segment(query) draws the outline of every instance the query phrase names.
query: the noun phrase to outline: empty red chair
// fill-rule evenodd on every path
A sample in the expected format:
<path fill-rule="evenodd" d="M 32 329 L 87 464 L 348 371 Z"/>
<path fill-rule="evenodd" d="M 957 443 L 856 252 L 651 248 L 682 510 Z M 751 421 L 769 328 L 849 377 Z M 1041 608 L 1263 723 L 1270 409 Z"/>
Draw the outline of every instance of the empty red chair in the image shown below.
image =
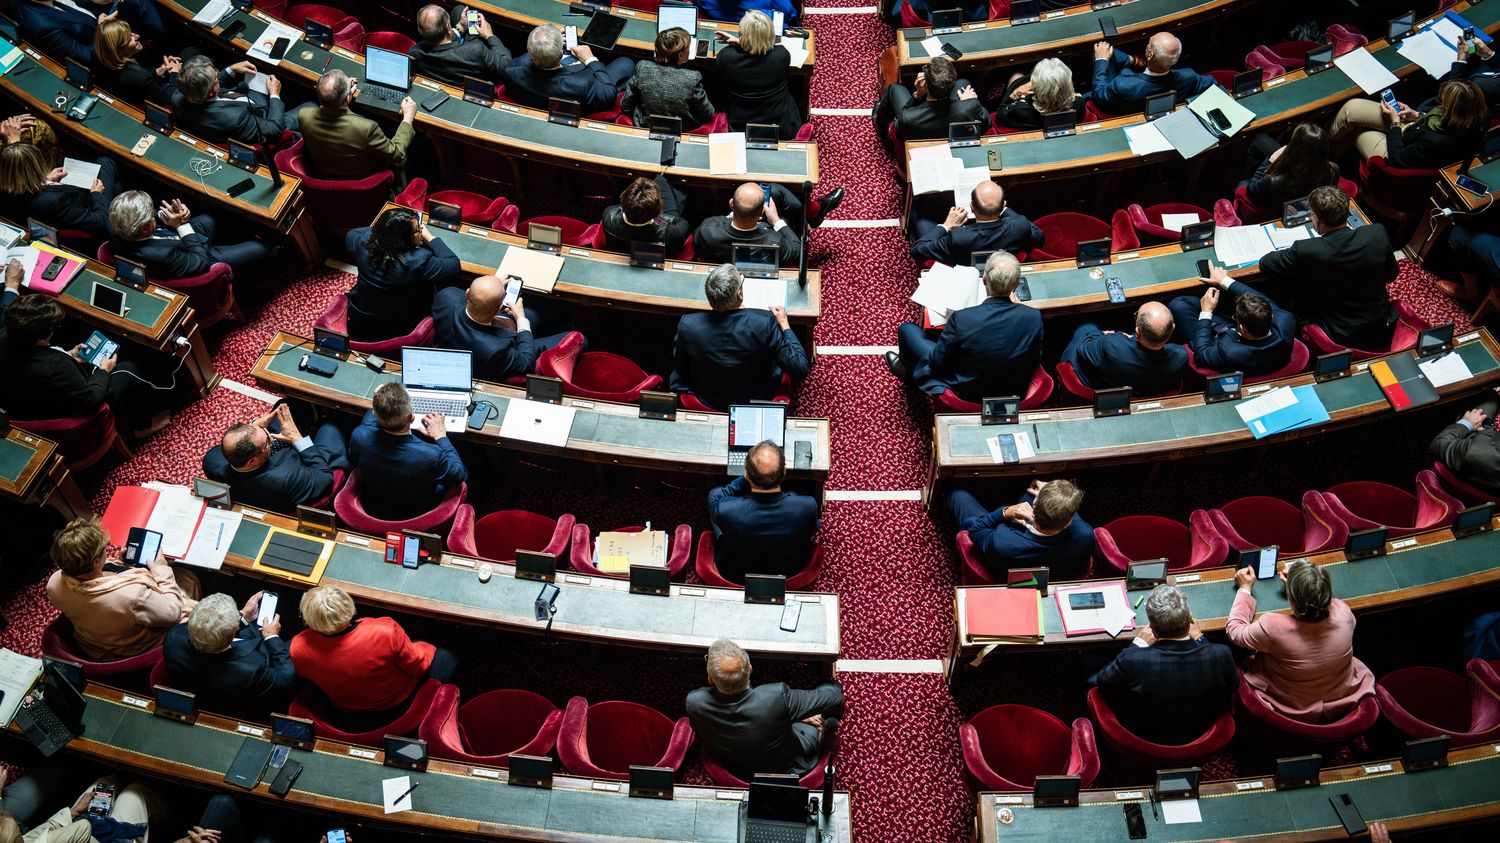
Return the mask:
<path fill-rule="evenodd" d="M 507 562 L 514 561 L 517 550 L 549 553 L 561 558 L 568 545 L 575 519 L 570 513 L 554 518 L 521 510 L 503 510 L 490 513 L 476 521 L 474 507 L 464 504 L 459 507 L 447 540 L 448 550 L 462 555 Z"/>
<path fill-rule="evenodd" d="M 1394 539 L 1431 529 L 1441 528 L 1451 524 L 1462 503 L 1442 489 L 1435 474 L 1428 469 L 1417 474 L 1415 494 L 1384 483 L 1365 481 L 1355 481 L 1338 484 L 1322 493 L 1322 500 L 1328 504 L 1334 514 L 1345 522 L 1352 532 L 1385 526 L 1388 530 L 1388 538 Z"/>
<path fill-rule="evenodd" d="M 405 530 L 433 532 L 440 531 L 453 521 L 459 506 L 463 503 L 467 490 L 467 485 L 463 483 L 447 489 L 441 500 L 432 510 L 410 518 L 397 521 L 380 519 L 367 514 L 358 498 L 358 471 L 351 472 L 349 481 L 334 497 L 334 508 L 338 519 L 355 531 L 377 535 Z"/>
<path fill-rule="evenodd" d="M 706 744 L 701 749 L 700 755 L 705 771 L 717 786 L 747 788 L 749 783 L 739 778 L 718 763 L 712 756 Z M 798 784 L 809 789 L 817 789 L 822 787 L 825 777 L 825 770 L 834 750 L 830 749 L 821 756 L 814 769 L 799 778 Z"/>
<path fill-rule="evenodd" d="M 1054 380 L 1039 363 L 1034 372 L 1026 393 L 1022 398 L 1019 409 L 1023 410 L 1032 410 L 1043 406 L 1050 397 L 1054 387 Z M 950 389 L 931 396 L 935 412 L 949 411 L 963 413 L 980 413 L 983 407 L 978 403 L 965 401 Z"/>
<path fill-rule="evenodd" d="M 112 661 L 94 661 L 82 655 L 74 638 L 72 625 L 65 616 L 59 615 L 42 630 L 41 650 L 44 655 L 79 663 L 86 679 L 107 684 L 135 684 L 129 681 L 129 677 L 145 677 L 163 661 L 163 648 L 159 645 L 137 655 Z"/>
<path fill-rule="evenodd" d="M 364 41 L 364 48 L 374 47 L 400 53 L 406 55 L 415 44 L 415 40 L 403 33 L 391 31 L 367 32 Z"/>
<path fill-rule="evenodd" d="M 679 393 L 678 398 L 681 405 L 684 409 L 697 412 L 726 412 L 727 408 L 718 408 L 712 407 L 703 402 L 694 393 Z M 771 400 L 785 404 L 790 404 L 792 399 L 793 381 L 790 375 L 783 374 L 781 383 Z"/>
<path fill-rule="evenodd" d="M 1418 334 L 1431 325 L 1420 317 L 1403 301 L 1393 301 L 1393 306 L 1397 313 L 1398 319 L 1393 331 L 1389 349 L 1371 350 L 1350 348 L 1354 362 L 1367 360 L 1414 348 Z M 1308 343 L 1317 354 L 1325 354 L 1344 350 L 1346 347 L 1333 340 L 1321 327 L 1314 323 L 1303 324 L 1301 338 Z"/>
<path fill-rule="evenodd" d="M 231 283 L 234 277 L 230 264 L 219 262 L 211 265 L 208 271 L 200 275 L 176 279 L 150 278 L 151 283 L 187 296 L 189 305 L 197 315 L 200 328 L 209 327 L 228 317 L 243 321 L 243 316 L 237 304 Z M 100 243 L 96 253 L 97 259 L 108 266 L 115 266 L 115 257 L 107 240 Z"/>
<path fill-rule="evenodd" d="M 285 21 L 295 27 L 302 28 L 307 20 L 313 20 L 326 26 L 332 31 L 334 45 L 359 53 L 364 51 L 365 31 L 363 25 L 354 17 L 339 9 L 325 5 L 309 4 L 289 6 L 282 16 Z"/>
<path fill-rule="evenodd" d="M 1125 209 L 1136 232 L 1148 239 L 1144 241 L 1147 245 L 1157 243 L 1180 242 L 1181 234 L 1163 226 L 1162 219 L 1165 214 L 1183 215 L 1188 214 L 1196 215 L 1196 221 L 1212 220 L 1212 214 L 1208 211 L 1193 205 L 1184 203 L 1161 203 L 1144 208 L 1138 204 L 1132 204 Z"/>
<path fill-rule="evenodd" d="M 1190 514 L 1189 526 L 1165 517 L 1150 515 L 1124 516 L 1096 529 L 1095 538 L 1099 556 L 1121 572 L 1126 571 L 1130 562 L 1167 558 L 1169 571 L 1193 570 L 1222 564 L 1228 553 L 1228 544 L 1213 526 L 1205 510 L 1196 510 Z"/>
<path fill-rule="evenodd" d="M 319 228 L 330 234 L 341 236 L 350 230 L 368 225 L 378 214 L 391 194 L 394 177 L 393 171 L 384 170 L 359 180 L 331 180 L 312 177 L 307 172 L 302 155 L 303 140 L 299 139 L 290 147 L 277 152 L 275 158 L 278 169 L 300 179 L 307 210 Z"/>
<path fill-rule="evenodd" d="M 718 571 L 714 554 L 715 547 L 713 530 L 705 530 L 700 536 L 695 559 L 695 569 L 699 579 L 707 585 L 726 588 L 743 589 L 743 585 L 728 580 Z M 787 591 L 799 591 L 809 589 L 816 580 L 820 572 L 824 554 L 824 547 L 819 543 L 814 548 L 806 566 L 801 571 L 786 578 L 785 587 Z"/>
<path fill-rule="evenodd" d="M 118 430 L 112 411 L 108 404 L 102 403 L 95 408 L 66 418 L 39 420 L 12 420 L 14 426 L 51 440 L 57 444 L 65 464 L 70 471 L 78 471 L 93 465 L 113 448 L 126 461 L 133 455 Z"/>
<path fill-rule="evenodd" d="M 1321 46 L 1319 42 L 1306 40 L 1280 42 L 1273 45 L 1263 45 L 1257 48 L 1262 53 L 1277 63 L 1289 69 L 1300 69 L 1306 65 L 1306 57 L 1309 52 Z"/>
<path fill-rule="evenodd" d="M 1327 28 L 1326 35 L 1335 48 L 1335 56 L 1339 56 L 1368 45 L 1368 38 L 1359 32 L 1340 24 L 1333 24 Z"/>
<path fill-rule="evenodd" d="M 1215 201 L 1214 210 L 1214 217 L 1216 226 L 1227 227 L 1237 226 L 1241 224 L 1240 219 L 1235 212 L 1234 204 L 1224 198 Z"/>
<path fill-rule="evenodd" d="M 1195 766 L 1228 746 L 1235 735 L 1235 721 L 1231 710 L 1227 705 L 1222 716 L 1215 720 L 1206 732 L 1187 744 L 1175 745 L 1160 744 L 1140 738 L 1118 720 L 1098 687 L 1090 689 L 1087 695 L 1088 707 L 1101 736 L 1101 744 L 1110 760 L 1111 774 L 1117 778 L 1125 777 L 1129 780 L 1150 775 L 1154 770 Z"/>
<path fill-rule="evenodd" d="M 1092 403 L 1094 399 L 1094 390 L 1085 384 L 1070 363 L 1061 360 L 1057 365 L 1058 380 L 1067 392 L 1086 403 Z M 1183 383 L 1179 382 L 1176 386 L 1166 392 L 1156 393 L 1155 397 L 1175 395 L 1181 392 Z M 1132 398 L 1145 397 L 1152 397 L 1144 393 L 1138 394 L 1133 393 Z"/>
<path fill-rule="evenodd" d="M 536 374 L 561 379 L 565 394 L 593 400 L 633 403 L 640 401 L 640 391 L 658 389 L 662 383 L 660 375 L 648 374 L 628 358 L 608 352 L 584 351 L 584 336 L 577 332 L 570 332 L 555 346 L 537 355 Z"/>
<path fill-rule="evenodd" d="M 563 712 L 544 697 L 527 690 L 496 690 L 483 693 L 460 705 L 460 690 L 454 685 L 442 685 L 435 696 L 426 716 L 419 725 L 418 736 L 427 742 L 430 756 L 474 764 L 507 768 L 509 754 L 549 756 L 555 747 L 563 716 Z"/>
<path fill-rule="evenodd" d="M 1279 63 L 1270 55 L 1262 52 L 1261 48 L 1257 48 L 1245 56 L 1246 69 L 1260 68 L 1263 73 L 1263 81 L 1286 74 L 1287 68 Z"/>
<path fill-rule="evenodd" d="M 561 230 L 562 242 L 566 245 L 585 248 L 596 248 L 596 240 L 601 235 L 602 227 L 599 223 L 589 224 L 573 218 L 561 216 L 539 216 L 519 224 L 518 231 L 522 236 L 529 236 L 529 228 L 532 223 L 557 227 Z"/>
<path fill-rule="evenodd" d="M 430 345 L 435 332 L 431 316 L 424 316 L 409 334 L 384 340 L 369 342 L 350 339 L 349 346 L 351 350 L 364 354 L 372 354 L 400 362 L 402 347 Z M 336 330 L 347 334 L 347 320 L 348 300 L 346 294 L 339 294 L 332 300 L 315 322 L 315 327 Z"/>
<path fill-rule="evenodd" d="M 1272 381 L 1290 377 L 1305 372 L 1311 359 L 1311 354 L 1306 345 L 1299 340 L 1294 339 L 1291 355 L 1287 364 L 1278 370 L 1268 373 L 1245 378 L 1243 384 L 1248 385 Z M 1221 373 L 1198 365 L 1191 347 L 1187 347 L 1189 368 L 1198 375 L 1205 378 L 1216 376 Z"/>
<path fill-rule="evenodd" d="M 1110 220 L 1112 252 L 1139 248 L 1143 244 L 1128 212 L 1124 208 L 1114 212 Z"/>
<path fill-rule="evenodd" d="M 1254 747 L 1257 754 L 1273 757 L 1328 750 L 1353 740 L 1363 734 L 1375 724 L 1379 716 L 1379 705 L 1373 695 L 1363 698 L 1357 706 L 1341 719 L 1327 724 L 1311 724 L 1289 718 L 1274 710 L 1261 699 L 1258 692 L 1245 682 L 1242 675 L 1236 700 L 1240 710 L 1247 716 L 1239 722 L 1241 746 Z"/>
<path fill-rule="evenodd" d="M 406 188 L 394 200 L 397 204 L 420 211 L 426 211 L 428 199 L 455 205 L 460 208 L 460 218 L 465 223 L 493 228 L 511 202 L 505 197 L 490 198 L 474 192 L 459 190 L 446 190 L 428 194 L 428 181 L 419 177 L 411 179 Z"/>
<path fill-rule="evenodd" d="M 1091 786 L 1099 771 L 1100 762 L 1092 726 L 1086 717 L 1074 719 L 1071 728 L 1049 713 L 1025 705 L 1001 704 L 985 709 L 960 727 L 961 750 L 970 775 L 987 791 L 1030 791 L 1038 775 L 1077 775 L 1083 788 Z"/>
<path fill-rule="evenodd" d="M 1468 504 L 1474 504 L 1491 501 L 1496 501 L 1498 496 L 1483 490 L 1469 483 L 1450 470 L 1442 461 L 1434 461 L 1432 468 L 1442 488 Z"/>
<path fill-rule="evenodd" d="M 1409 739 L 1418 739 L 1450 735 L 1454 747 L 1488 742 L 1500 737 L 1500 697 L 1492 693 L 1478 679 L 1436 667 L 1414 666 L 1397 670 L 1379 679 L 1375 687 L 1375 694 L 1383 718 Z"/>
<path fill-rule="evenodd" d="M 1030 251 L 1029 259 L 1035 261 L 1070 259 L 1077 257 L 1077 242 L 1111 238 L 1113 231 L 1110 224 L 1090 215 L 1073 212 L 1058 212 L 1040 217 L 1033 222 L 1045 233 L 1045 244 Z"/>
<path fill-rule="evenodd" d="M 1277 498 L 1265 496 L 1250 496 L 1237 499 L 1207 513 L 1211 524 L 1232 550 L 1245 550 L 1276 545 L 1282 556 L 1306 555 L 1340 548 L 1347 542 L 1349 527 L 1322 503 L 1319 493 L 1310 491 L 1304 494 L 1302 508 Z"/>
<path fill-rule="evenodd" d="M 1079 122 L 1094 122 L 1111 119 L 1122 115 L 1109 113 L 1102 110 L 1098 107 L 1092 99 L 1086 99 L 1084 105 L 1084 119 Z"/>
<path fill-rule="evenodd" d="M 313 720 L 316 737 L 349 743 L 370 746 L 380 746 L 383 735 L 409 736 L 415 734 L 429 711 L 442 683 L 435 679 L 428 678 L 418 687 L 406 711 L 390 723 L 378 728 L 355 732 L 345 731 L 337 725 L 341 718 L 347 718 L 350 714 L 336 709 L 317 686 L 305 685 L 289 705 L 288 713 L 293 716 Z"/>
<path fill-rule="evenodd" d="M 1375 156 L 1361 161 L 1359 170 L 1364 202 L 1376 212 L 1400 221 L 1400 228 L 1392 237 L 1393 242 L 1404 242 L 1406 230 L 1431 193 L 1440 173 L 1434 169 L 1405 168 L 1389 166 L 1383 157 Z"/>
<path fill-rule="evenodd" d="M 594 544 L 590 529 L 587 524 L 579 522 L 573 528 L 570 560 L 573 570 L 583 574 L 614 578 L 627 578 L 628 572 L 615 573 L 603 571 L 594 565 Z M 693 552 L 692 525 L 680 524 L 668 540 L 668 552 L 667 567 L 671 576 L 675 577 L 685 569 Z M 642 526 L 617 527 L 613 532 L 641 532 L 646 528 Z"/>
<path fill-rule="evenodd" d="M 591 705 L 583 696 L 573 696 L 566 705 L 557 746 L 559 758 L 565 769 L 576 775 L 621 780 L 628 779 L 630 765 L 670 767 L 678 771 L 695 736 L 686 717 L 674 721 L 650 707 L 627 701 L 607 701 Z"/>

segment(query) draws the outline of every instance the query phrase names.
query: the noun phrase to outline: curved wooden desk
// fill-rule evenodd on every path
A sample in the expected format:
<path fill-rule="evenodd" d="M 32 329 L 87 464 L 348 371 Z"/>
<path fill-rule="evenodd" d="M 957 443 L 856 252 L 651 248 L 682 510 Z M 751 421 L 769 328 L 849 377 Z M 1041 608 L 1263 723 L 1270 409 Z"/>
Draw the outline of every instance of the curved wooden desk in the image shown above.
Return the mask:
<path fill-rule="evenodd" d="M 0 439 L 0 496 L 31 506 L 51 506 L 68 519 L 91 515 L 91 509 L 73 480 L 54 442 L 13 426 Z"/>

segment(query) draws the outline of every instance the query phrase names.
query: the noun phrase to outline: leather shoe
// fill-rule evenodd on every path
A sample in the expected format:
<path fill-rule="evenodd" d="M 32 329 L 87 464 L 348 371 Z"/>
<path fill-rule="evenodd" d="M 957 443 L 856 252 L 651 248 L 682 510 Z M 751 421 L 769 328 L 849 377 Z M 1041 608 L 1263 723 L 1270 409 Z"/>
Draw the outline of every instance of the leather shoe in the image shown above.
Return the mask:
<path fill-rule="evenodd" d="M 910 374 L 904 365 L 900 360 L 899 354 L 893 351 L 889 351 L 884 354 L 885 362 L 888 368 L 894 376 L 903 381 L 908 381 L 910 378 Z"/>
<path fill-rule="evenodd" d="M 1465 304 L 1473 305 L 1478 303 L 1478 299 L 1472 298 L 1465 296 L 1461 285 L 1449 280 L 1443 279 L 1437 279 L 1435 283 L 1437 287 L 1445 296 Z"/>
<path fill-rule="evenodd" d="M 809 219 L 809 224 L 814 227 L 819 226 L 828 215 L 840 205 L 845 195 L 845 189 L 841 186 L 835 188 L 817 200 L 819 211 Z"/>

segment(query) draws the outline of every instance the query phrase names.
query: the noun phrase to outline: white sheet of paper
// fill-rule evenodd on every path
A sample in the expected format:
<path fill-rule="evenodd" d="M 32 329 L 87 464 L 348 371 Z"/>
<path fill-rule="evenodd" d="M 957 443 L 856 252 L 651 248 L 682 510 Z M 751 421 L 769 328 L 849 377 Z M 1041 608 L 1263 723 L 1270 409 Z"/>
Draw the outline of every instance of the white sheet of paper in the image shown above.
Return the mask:
<path fill-rule="evenodd" d="M 209 507 L 205 509 L 196 534 L 181 563 L 215 570 L 220 569 L 229 548 L 233 541 L 243 517 L 240 512 Z"/>
<path fill-rule="evenodd" d="M 9 725 L 26 692 L 30 689 L 43 670 L 43 663 L 41 659 L 28 656 L 0 647 L 0 693 L 4 693 L 0 700 L 0 729 Z"/>
<path fill-rule="evenodd" d="M 1132 152 L 1135 156 L 1144 156 L 1149 154 L 1167 151 L 1173 149 L 1172 145 L 1156 126 L 1154 122 L 1124 127 L 1124 132 Z"/>
<path fill-rule="evenodd" d="M 972 192 L 977 185 L 989 179 L 989 171 L 987 166 L 963 168 L 958 172 L 952 189 L 955 207 L 967 208 L 969 219 L 974 219 L 975 215 L 971 206 Z"/>
<path fill-rule="evenodd" d="M 1014 434 L 1018 456 L 1023 460 L 1037 456 L 1028 432 L 1018 431 Z"/>
<path fill-rule="evenodd" d="M 191 19 L 196 23 L 215 25 L 230 11 L 231 5 L 230 0 L 211 0 Z"/>
<path fill-rule="evenodd" d="M 19 227 L 4 222 L 0 222 L 0 247 L 8 250 L 15 246 L 24 236 L 25 232 Z"/>
<path fill-rule="evenodd" d="M 1397 48 L 1399 53 L 1408 60 L 1419 65 L 1434 78 L 1439 78 L 1447 73 L 1456 57 L 1456 50 L 1453 44 L 1445 42 L 1438 34 L 1430 30 L 1407 38 Z"/>
<path fill-rule="evenodd" d="M 1254 398 L 1243 401 L 1236 405 L 1236 411 L 1244 422 L 1248 423 L 1252 420 L 1292 405 L 1297 399 L 1291 387 L 1279 387 Z"/>
<path fill-rule="evenodd" d="M 1396 76 L 1376 59 L 1366 48 L 1361 47 L 1334 58 L 1334 64 L 1362 88 L 1365 94 L 1375 94 L 1386 88 L 1393 86 L 1398 80 Z"/>
<path fill-rule="evenodd" d="M 1071 590 L 1075 593 L 1084 593 L 1096 590 L 1104 595 L 1105 605 L 1097 609 L 1073 609 L 1069 602 L 1068 592 L 1064 591 L 1057 602 L 1068 629 L 1091 628 L 1102 628 L 1112 635 L 1117 635 L 1134 617 L 1134 611 L 1130 608 L 1124 590 L 1113 585 L 1105 587 L 1087 587 Z"/>
<path fill-rule="evenodd" d="M 296 42 L 302 40 L 304 36 L 304 31 L 279 22 L 270 21 L 265 31 L 261 34 L 247 51 L 248 56 L 260 59 L 273 65 L 279 65 L 282 59 L 271 59 L 270 51 L 276 40 L 280 38 L 287 38 L 293 42 L 288 48 L 288 52 L 296 48 Z"/>
<path fill-rule="evenodd" d="M 1429 28 L 1438 35 L 1445 43 L 1456 46 L 1456 42 L 1462 34 L 1462 28 L 1452 20 L 1445 15 L 1436 19 Z"/>
<path fill-rule="evenodd" d="M 23 270 L 23 287 L 29 287 L 40 252 L 36 247 L 27 245 L 13 247 L 7 251 L 6 258 L 7 265 L 12 258 L 21 262 Z"/>
<path fill-rule="evenodd" d="M 203 500 L 193 495 L 189 487 L 151 481 L 141 486 L 157 490 L 160 495 L 144 528 L 162 533 L 161 555 L 179 559 L 185 555 L 205 506 Z"/>
<path fill-rule="evenodd" d="M 1229 123 L 1228 128 L 1221 130 L 1225 136 L 1233 136 L 1254 120 L 1254 113 L 1237 101 L 1221 87 L 1214 85 L 1190 101 L 1188 107 L 1202 118 L 1205 125 L 1215 125 L 1209 113 L 1217 108 Z"/>
<path fill-rule="evenodd" d="M 746 137 L 744 132 L 713 133 L 709 136 L 710 170 L 712 174 L 735 174 L 748 172 L 746 144 Z"/>
<path fill-rule="evenodd" d="M 783 37 L 777 42 L 786 49 L 790 55 L 790 67 L 799 68 L 803 67 L 811 52 L 806 47 L 806 39 L 791 37 Z"/>
<path fill-rule="evenodd" d="M 1163 214 L 1161 218 L 1162 227 L 1175 232 L 1180 232 L 1184 226 L 1194 224 L 1200 221 L 1198 214 Z"/>
<path fill-rule="evenodd" d="M 940 38 L 936 36 L 932 36 L 920 42 L 923 49 L 928 57 L 934 57 L 944 55 L 942 48 L 942 42 Z"/>
<path fill-rule="evenodd" d="M 248 90 L 269 96 L 268 86 L 267 85 L 269 77 L 267 74 L 257 72 L 246 81 Z"/>
<path fill-rule="evenodd" d="M 1232 267 L 1255 263 L 1263 256 L 1274 250 L 1270 238 L 1259 224 L 1250 226 L 1216 227 L 1214 245 L 1215 255 L 1221 264 Z"/>
<path fill-rule="evenodd" d="M 1436 388 L 1472 378 L 1473 374 L 1460 355 L 1454 351 L 1426 358 L 1419 362 L 1419 368 L 1427 378 L 1430 385 Z"/>
<path fill-rule="evenodd" d="M 1178 799 L 1174 800 L 1164 800 L 1160 802 L 1164 824 L 1178 824 L 1201 823 L 1202 819 L 1200 807 L 1197 799 Z"/>
<path fill-rule="evenodd" d="M 943 264 L 935 264 L 920 276 L 918 288 L 911 296 L 912 301 L 939 314 L 945 321 L 952 312 L 976 305 L 987 296 L 978 272 L 971 266 L 954 267 Z"/>
<path fill-rule="evenodd" d="M 91 190 L 100 170 L 100 165 L 96 163 L 65 157 L 63 164 L 63 168 L 66 174 L 60 184 L 78 187 L 87 190 Z"/>
<path fill-rule="evenodd" d="M 401 776 L 382 780 L 382 800 L 385 814 L 389 814 L 412 810 L 412 802 L 415 792 L 407 793 L 411 785 L 409 776 Z M 395 800 L 400 797 L 399 803 Z M 403 798 L 402 794 L 407 794 Z"/>
<path fill-rule="evenodd" d="M 742 289 L 743 298 L 742 307 L 753 309 L 765 309 L 771 306 L 785 307 L 787 298 L 787 282 L 783 279 L 745 278 L 743 282 Z"/>
<path fill-rule="evenodd" d="M 573 407 L 526 400 L 522 398 L 510 398 L 499 433 L 503 439 L 512 439 L 537 443 L 561 448 L 566 445 L 577 411 Z"/>
<path fill-rule="evenodd" d="M 1288 248 L 1298 240 L 1312 239 L 1313 233 L 1308 225 L 1294 226 L 1290 228 L 1284 228 L 1272 223 L 1266 223 L 1263 227 L 1274 249 L 1281 250 Z"/>
<path fill-rule="evenodd" d="M 934 144 L 925 146 L 913 146 L 908 148 L 908 156 L 910 160 L 935 159 L 953 159 L 952 148 L 945 144 Z"/>
<path fill-rule="evenodd" d="M 949 157 L 926 157 L 912 160 L 910 166 L 910 181 L 913 195 L 950 192 L 965 170 L 962 159 L 951 157 L 951 150 Z"/>

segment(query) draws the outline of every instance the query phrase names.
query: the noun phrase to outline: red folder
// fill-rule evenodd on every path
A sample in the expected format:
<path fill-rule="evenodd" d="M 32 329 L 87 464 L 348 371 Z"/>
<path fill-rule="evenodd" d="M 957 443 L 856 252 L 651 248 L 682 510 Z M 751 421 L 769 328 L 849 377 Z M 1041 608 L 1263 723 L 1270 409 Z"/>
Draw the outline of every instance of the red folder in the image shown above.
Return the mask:
<path fill-rule="evenodd" d="M 137 527 L 145 527 L 161 494 L 156 490 L 138 486 L 120 486 L 114 491 L 102 520 L 102 526 L 109 534 L 111 543 L 122 548 L 127 542 L 130 529 Z"/>
<path fill-rule="evenodd" d="M 983 588 L 967 590 L 965 598 L 967 631 L 970 638 L 1036 640 L 1042 638 L 1042 626 L 1039 590 L 1030 588 Z"/>

